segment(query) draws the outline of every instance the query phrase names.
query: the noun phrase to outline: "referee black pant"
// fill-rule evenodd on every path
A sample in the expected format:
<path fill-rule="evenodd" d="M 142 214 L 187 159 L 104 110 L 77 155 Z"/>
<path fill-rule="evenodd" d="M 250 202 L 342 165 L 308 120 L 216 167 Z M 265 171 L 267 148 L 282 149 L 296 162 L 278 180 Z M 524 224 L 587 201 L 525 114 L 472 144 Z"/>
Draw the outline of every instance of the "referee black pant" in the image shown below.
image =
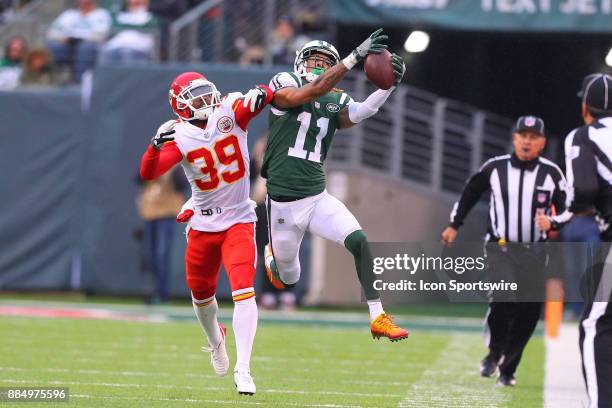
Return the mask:
<path fill-rule="evenodd" d="M 499 369 L 501 375 L 513 376 L 520 362 L 524 350 L 537 325 L 541 312 L 542 306 L 542 302 L 527 302 L 523 303 L 505 302 L 497 302 L 493 301 L 490 305 L 486 320 L 485 336 L 488 337 L 488 346 L 491 353 L 489 354 L 500 361 Z"/>
<path fill-rule="evenodd" d="M 602 255 L 599 261 L 586 273 L 583 285 L 586 292 L 585 309 L 580 324 L 580 348 L 582 355 L 583 373 L 590 401 L 589 408 L 612 408 L 612 402 L 612 255 L 612 243 L 607 242 L 602 244 Z"/>
<path fill-rule="evenodd" d="M 500 362 L 499 369 L 501 375 L 513 376 L 521 360 L 523 352 L 536 327 L 541 314 L 544 295 L 545 267 L 545 254 L 537 250 L 541 247 L 525 247 L 514 244 L 509 244 L 502 248 L 494 244 L 487 246 L 487 254 L 490 278 L 495 281 L 516 282 L 519 288 L 517 293 L 492 293 L 488 312 L 485 321 L 485 342 L 489 348 L 489 354 Z"/>

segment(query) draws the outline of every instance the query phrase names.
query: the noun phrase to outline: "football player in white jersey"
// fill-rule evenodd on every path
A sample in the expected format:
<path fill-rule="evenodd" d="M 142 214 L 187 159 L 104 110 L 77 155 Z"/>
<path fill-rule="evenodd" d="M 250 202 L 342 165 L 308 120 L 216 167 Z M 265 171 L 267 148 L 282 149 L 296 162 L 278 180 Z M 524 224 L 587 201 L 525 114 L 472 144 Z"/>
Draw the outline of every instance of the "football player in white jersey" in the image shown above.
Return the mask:
<path fill-rule="evenodd" d="M 218 306 L 215 297 L 218 274 L 223 261 L 231 285 L 234 308 L 232 324 L 236 340 L 237 359 L 234 372 L 234 381 L 240 394 L 255 394 L 256 388 L 250 373 L 250 357 L 257 325 L 257 307 L 255 302 L 254 279 L 257 256 L 254 237 L 255 205 L 249 198 L 249 160 L 247 144 L 247 124 L 273 99 L 273 93 L 267 86 L 261 85 L 249 91 L 247 100 L 241 93 L 231 93 L 223 98 L 217 88 L 200 73 L 187 72 L 180 75 L 173 81 L 169 93 L 169 102 L 179 119 L 166 122 L 159 129 L 142 157 L 140 173 L 143 179 L 148 180 L 158 177 L 180 162 L 191 185 L 192 194 L 176 221 L 187 223 L 186 274 L 187 284 L 191 291 L 195 314 L 208 339 L 208 347 L 202 349 L 211 352 L 211 361 L 216 375 L 225 376 L 230 366 L 225 346 L 225 327 L 217 321 Z"/>

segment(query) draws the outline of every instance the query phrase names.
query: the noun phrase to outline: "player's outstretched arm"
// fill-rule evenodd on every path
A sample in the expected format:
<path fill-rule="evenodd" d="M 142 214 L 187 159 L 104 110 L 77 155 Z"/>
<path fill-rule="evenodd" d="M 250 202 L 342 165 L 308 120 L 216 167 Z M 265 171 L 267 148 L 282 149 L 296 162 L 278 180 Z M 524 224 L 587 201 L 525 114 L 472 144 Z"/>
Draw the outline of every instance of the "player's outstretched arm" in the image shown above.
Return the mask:
<path fill-rule="evenodd" d="M 380 108 L 386 101 L 395 88 L 401 81 L 405 72 L 405 65 L 403 60 L 398 54 L 392 54 L 392 59 L 391 63 L 396 80 L 394 86 L 387 90 L 380 89 L 374 92 L 370 95 L 362 102 L 352 102 L 339 113 L 339 128 L 348 128 L 376 114 Z"/>
<path fill-rule="evenodd" d="M 140 175 L 143 180 L 152 180 L 162 175 L 182 160 L 182 154 L 174 142 L 174 131 L 175 120 L 170 120 L 160 126 L 147 149 L 143 155 L 141 160 Z"/>
<path fill-rule="evenodd" d="M 258 85 L 250 90 L 235 102 L 232 108 L 235 113 L 236 121 L 240 128 L 246 131 L 250 121 L 258 114 L 272 101 L 273 96 L 273 92 L 267 85 Z"/>
<path fill-rule="evenodd" d="M 328 93 L 339 83 L 346 73 L 369 54 L 382 52 L 388 46 L 383 43 L 388 37 L 382 33 L 382 29 L 378 29 L 373 33 L 362 43 L 338 64 L 328 69 L 322 74 L 318 76 L 315 80 L 300 88 L 289 87 L 280 89 L 274 93 L 273 105 L 280 109 L 286 109 L 302 105 L 311 101 Z"/>
<path fill-rule="evenodd" d="M 242 107 L 252 113 L 259 113 L 266 106 L 271 102 L 273 96 L 273 92 L 268 86 L 264 85 L 258 85 L 250 90 L 244 95 L 243 100 L 243 105 Z"/>

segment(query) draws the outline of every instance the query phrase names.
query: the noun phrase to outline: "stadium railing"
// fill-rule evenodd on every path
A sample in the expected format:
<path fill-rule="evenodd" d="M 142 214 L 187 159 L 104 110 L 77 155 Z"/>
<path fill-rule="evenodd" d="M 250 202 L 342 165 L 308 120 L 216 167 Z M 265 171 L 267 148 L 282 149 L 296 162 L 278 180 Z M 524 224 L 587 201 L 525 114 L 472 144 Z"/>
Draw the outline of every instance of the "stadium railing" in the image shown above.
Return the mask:
<path fill-rule="evenodd" d="M 206 0 L 190 10 L 170 25 L 168 55 L 170 61 L 194 62 L 198 61 L 235 62 L 239 60 L 242 53 L 249 47 L 260 47 L 263 54 L 261 63 L 266 66 L 271 66 L 273 62 L 270 50 L 264 46 L 270 43 L 277 20 L 282 16 L 297 17 L 304 8 L 315 9 L 323 5 L 325 0 L 263 0 L 254 7 L 251 0 L 235 0 L 231 1 L 217 0 Z"/>
<path fill-rule="evenodd" d="M 330 153 L 330 166 L 337 169 L 359 168 L 383 174 L 396 181 L 408 181 L 420 184 L 434 191 L 456 193 L 460 192 L 467 178 L 485 161 L 492 156 L 506 154 L 510 148 L 510 130 L 513 123 L 510 119 L 487 112 L 456 101 L 450 100 L 408 85 L 401 85 L 391 96 L 389 101 L 380 109 L 378 114 L 361 125 L 338 133 Z M 362 74 L 350 73 L 342 85 L 355 100 L 362 100 L 375 89 Z"/>

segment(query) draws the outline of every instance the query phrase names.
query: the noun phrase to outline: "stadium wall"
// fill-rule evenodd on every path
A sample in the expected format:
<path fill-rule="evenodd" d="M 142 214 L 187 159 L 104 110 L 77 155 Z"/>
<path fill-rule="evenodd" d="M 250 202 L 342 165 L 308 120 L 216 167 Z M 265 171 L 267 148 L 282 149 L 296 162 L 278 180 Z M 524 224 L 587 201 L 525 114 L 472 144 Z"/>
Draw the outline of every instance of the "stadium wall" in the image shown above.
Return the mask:
<path fill-rule="evenodd" d="M 4 158 L 0 162 L 3 175 L 0 179 L 3 215 L 0 219 L 0 290 L 58 290 L 75 289 L 93 293 L 126 295 L 149 293 L 154 279 L 146 271 L 142 244 L 134 237 L 142 225 L 135 204 L 138 188 L 138 173 L 140 158 L 158 125 L 174 116 L 167 102 L 168 85 L 177 74 L 186 70 L 202 70 L 223 92 L 249 89 L 255 84 L 266 83 L 279 68 L 246 70 L 235 66 L 217 65 L 101 67 L 94 72 L 91 89 L 20 90 L 0 93 L 0 106 L 2 110 Z M 172 294 L 185 295 L 183 250 L 185 245 L 183 229 L 177 224 L 172 259 Z M 251 123 L 251 144 L 265 132 L 266 118 L 263 114 Z M 223 276 L 220 289 L 220 296 L 230 295 L 229 286 Z"/>
<path fill-rule="evenodd" d="M 448 224 L 452 204 L 458 197 L 451 194 L 431 192 L 415 183 L 389 181 L 384 175 L 365 170 L 358 170 L 345 173 L 331 172 L 328 178 L 328 191 L 341 199 L 357 218 L 368 237 L 370 242 L 382 242 L 412 243 L 425 245 L 439 242 L 441 232 Z M 358 304 L 361 300 L 361 291 L 355 271 L 354 261 L 346 249 L 334 243 L 313 238 L 312 266 L 309 303 L 335 305 Z M 485 205 L 478 205 L 472 210 L 460 232 L 460 241 L 481 242 L 486 231 L 487 209 Z M 403 292 L 395 293 L 385 292 L 385 303 L 410 303 Z M 318 257 L 324 258 L 324 262 L 315 262 Z"/>

